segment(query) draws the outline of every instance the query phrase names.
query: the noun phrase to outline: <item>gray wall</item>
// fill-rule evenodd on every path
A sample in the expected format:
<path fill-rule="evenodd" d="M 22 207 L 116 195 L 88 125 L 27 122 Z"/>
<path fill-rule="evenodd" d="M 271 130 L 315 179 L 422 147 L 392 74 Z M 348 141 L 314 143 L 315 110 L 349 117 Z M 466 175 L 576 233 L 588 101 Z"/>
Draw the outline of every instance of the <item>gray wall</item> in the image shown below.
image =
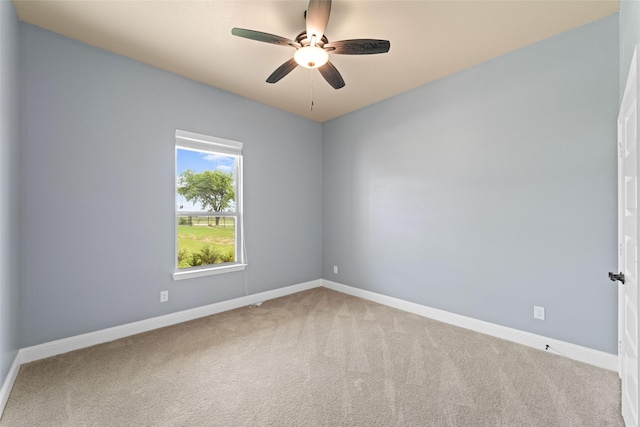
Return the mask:
<path fill-rule="evenodd" d="M 348 285 L 615 354 L 617 350 L 617 292 L 606 273 L 616 269 L 616 121 L 618 101 L 618 15 L 613 15 L 324 124 L 323 129 L 323 277 Z M 547 321 L 532 319 L 533 305 L 546 306 Z M 339 274 L 333 274 L 332 266 L 339 265 Z"/>
<path fill-rule="evenodd" d="M 23 23 L 24 51 L 21 168 L 22 193 L 21 343 L 24 347 L 246 295 L 245 278 L 250 294 L 321 278 L 321 125 L 34 27 Z M 170 278 L 174 264 L 174 135 L 175 128 L 241 141 L 245 143 L 245 229 L 249 268 L 246 273 L 239 272 L 179 281 Z M 169 303 L 159 303 L 159 291 L 169 289 Z"/>
<path fill-rule="evenodd" d="M 621 0 L 620 5 L 620 96 L 621 101 L 625 85 L 634 50 L 636 44 L 640 42 L 640 1 L 636 0 L 631 1 L 627 0 Z"/>
<path fill-rule="evenodd" d="M 20 105 L 19 52 L 20 39 L 19 22 L 12 2 L 3 0 L 0 3 L 0 237 L 0 386 L 4 381 L 19 348 L 18 324 L 19 316 L 19 237 L 18 233 L 19 215 L 19 194 L 18 189 L 19 175 L 19 109 Z"/>

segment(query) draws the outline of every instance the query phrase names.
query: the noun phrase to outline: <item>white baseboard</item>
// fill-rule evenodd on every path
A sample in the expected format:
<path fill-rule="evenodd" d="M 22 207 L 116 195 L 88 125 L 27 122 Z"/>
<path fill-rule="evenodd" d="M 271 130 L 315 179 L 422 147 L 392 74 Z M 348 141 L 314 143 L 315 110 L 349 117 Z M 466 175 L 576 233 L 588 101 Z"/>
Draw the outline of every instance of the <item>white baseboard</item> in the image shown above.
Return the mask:
<path fill-rule="evenodd" d="M 1 388 L 0 389 L 0 417 L 1 417 L 16 379 L 21 365 L 20 352 L 18 352 L 15 357 L 13 362 Z"/>
<path fill-rule="evenodd" d="M 322 282 L 324 287 L 340 292 L 382 304 L 391 307 L 446 323 L 510 341 L 537 349 L 544 350 L 575 360 L 613 371 L 618 371 L 618 356 L 612 354 L 569 343 L 535 334 L 479 320 L 418 304 L 349 286 L 323 279 Z"/>
<path fill-rule="evenodd" d="M 277 289 L 191 309 L 173 313 L 123 325 L 58 340 L 21 349 L 19 353 L 21 363 L 27 363 L 118 339 L 199 318 L 242 307 L 299 292 L 317 287 L 322 286 L 322 280 L 316 280 Z"/>
<path fill-rule="evenodd" d="M 392 297 L 322 279 L 303 283 L 204 306 L 89 333 L 50 342 L 21 349 L 15 359 L 21 363 L 27 363 L 102 343 L 199 318 L 299 292 L 321 286 L 429 318 L 531 347 L 552 352 L 576 360 L 613 371 L 618 371 L 618 359 L 616 355 L 527 332 L 479 320 Z"/>

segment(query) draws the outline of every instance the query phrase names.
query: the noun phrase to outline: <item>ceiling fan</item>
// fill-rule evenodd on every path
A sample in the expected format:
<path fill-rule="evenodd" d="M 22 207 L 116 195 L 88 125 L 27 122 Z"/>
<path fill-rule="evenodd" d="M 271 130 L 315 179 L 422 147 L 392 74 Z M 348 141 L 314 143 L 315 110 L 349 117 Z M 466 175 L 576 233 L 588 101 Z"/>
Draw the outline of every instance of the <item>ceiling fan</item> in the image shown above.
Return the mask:
<path fill-rule="evenodd" d="M 345 86 L 345 82 L 336 68 L 329 60 L 329 53 L 336 54 L 356 55 L 377 54 L 389 52 L 390 44 L 389 40 L 363 39 L 355 39 L 330 42 L 324 34 L 329 19 L 331 7 L 331 0 L 310 0 L 305 16 L 306 22 L 306 30 L 300 33 L 294 41 L 283 37 L 258 31 L 240 28 L 232 28 L 233 35 L 253 40 L 285 46 L 290 46 L 296 49 L 293 57 L 280 66 L 267 78 L 266 83 L 276 83 L 288 74 L 299 65 L 311 69 L 317 68 L 326 81 L 335 89 L 339 89 Z"/>

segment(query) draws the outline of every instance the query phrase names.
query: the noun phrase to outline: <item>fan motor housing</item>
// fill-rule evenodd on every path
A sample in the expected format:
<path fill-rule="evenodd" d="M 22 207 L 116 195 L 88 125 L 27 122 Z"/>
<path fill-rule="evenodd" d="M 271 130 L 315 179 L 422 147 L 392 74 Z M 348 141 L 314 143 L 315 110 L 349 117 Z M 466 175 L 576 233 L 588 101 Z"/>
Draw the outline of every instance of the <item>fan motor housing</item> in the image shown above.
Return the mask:
<path fill-rule="evenodd" d="M 302 47 L 308 46 L 311 44 L 311 40 L 307 37 L 307 35 L 306 31 L 303 31 L 297 36 L 295 41 L 301 45 Z M 321 48 L 323 48 L 323 46 L 329 42 L 326 36 L 323 35 L 321 39 L 320 40 L 316 40 L 316 45 Z"/>

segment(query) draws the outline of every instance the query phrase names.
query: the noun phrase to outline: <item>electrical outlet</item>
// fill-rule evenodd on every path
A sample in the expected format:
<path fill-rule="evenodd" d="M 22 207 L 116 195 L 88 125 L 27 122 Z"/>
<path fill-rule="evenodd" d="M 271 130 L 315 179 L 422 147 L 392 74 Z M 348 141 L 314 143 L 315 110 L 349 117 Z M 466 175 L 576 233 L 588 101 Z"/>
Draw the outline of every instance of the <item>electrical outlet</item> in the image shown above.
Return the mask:
<path fill-rule="evenodd" d="M 334 274 L 338 274 L 338 266 L 335 266 L 334 264 L 333 270 Z"/>
<path fill-rule="evenodd" d="M 160 302 L 167 302 L 168 300 L 168 290 L 165 290 L 160 292 Z"/>
<path fill-rule="evenodd" d="M 543 320 L 545 320 L 545 308 L 540 306 L 534 306 L 534 310 L 533 315 L 534 319 Z"/>

